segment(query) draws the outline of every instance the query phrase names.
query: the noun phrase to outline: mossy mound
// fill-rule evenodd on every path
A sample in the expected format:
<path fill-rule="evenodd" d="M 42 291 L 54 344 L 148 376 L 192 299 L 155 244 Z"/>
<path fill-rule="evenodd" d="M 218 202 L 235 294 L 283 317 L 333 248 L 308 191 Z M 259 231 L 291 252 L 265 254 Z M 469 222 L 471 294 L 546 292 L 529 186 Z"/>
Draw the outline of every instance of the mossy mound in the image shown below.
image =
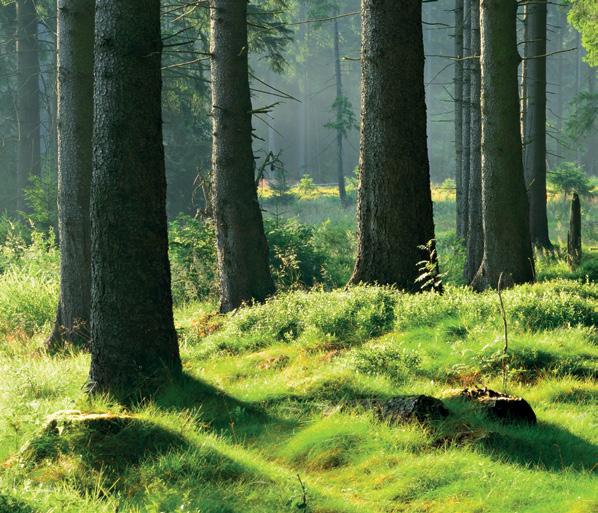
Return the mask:
<path fill-rule="evenodd" d="M 103 413 L 84 413 L 79 411 L 70 410 L 58 412 L 50 416 L 44 426 L 36 436 L 23 447 L 19 454 L 18 458 L 22 464 L 33 467 L 53 462 L 65 457 L 74 457 L 86 467 L 90 469 L 116 472 L 137 464 L 144 458 L 178 448 L 183 448 L 187 445 L 185 439 L 179 435 L 151 422 L 147 419 L 125 414 Z"/>

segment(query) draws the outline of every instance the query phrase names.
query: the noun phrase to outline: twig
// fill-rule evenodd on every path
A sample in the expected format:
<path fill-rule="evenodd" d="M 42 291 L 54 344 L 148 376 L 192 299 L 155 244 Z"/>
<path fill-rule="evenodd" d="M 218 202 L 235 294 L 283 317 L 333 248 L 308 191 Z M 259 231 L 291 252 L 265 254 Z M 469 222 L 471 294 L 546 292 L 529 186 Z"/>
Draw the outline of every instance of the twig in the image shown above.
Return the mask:
<path fill-rule="evenodd" d="M 507 359 L 509 346 L 508 341 L 508 326 L 505 306 L 502 295 L 502 285 L 503 273 L 501 272 L 498 282 L 497 290 L 499 298 L 500 304 L 501 314 L 503 322 L 504 332 L 504 343 L 502 359 L 502 369 L 503 385 L 503 389 L 506 393 L 507 378 L 506 359 Z"/>

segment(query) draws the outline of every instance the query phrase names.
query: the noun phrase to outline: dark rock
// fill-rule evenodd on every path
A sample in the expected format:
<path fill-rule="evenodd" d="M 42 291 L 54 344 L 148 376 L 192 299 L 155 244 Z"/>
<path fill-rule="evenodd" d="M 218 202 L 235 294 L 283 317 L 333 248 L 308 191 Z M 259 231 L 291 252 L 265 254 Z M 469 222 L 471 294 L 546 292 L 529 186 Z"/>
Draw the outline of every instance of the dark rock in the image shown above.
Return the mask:
<path fill-rule="evenodd" d="M 520 423 L 537 424 L 537 419 L 535 413 L 527 401 L 522 398 L 506 395 L 489 389 L 485 388 L 469 388 L 464 390 L 461 394 L 465 399 L 472 401 L 476 401 L 486 412 L 491 417 L 502 422 L 513 423 Z"/>
<path fill-rule="evenodd" d="M 448 416 L 449 412 L 440 400 L 426 395 L 412 395 L 410 396 L 400 396 L 394 397 L 378 405 L 378 411 L 381 418 L 392 423 L 404 422 L 412 420 L 425 421 L 442 419 Z"/>

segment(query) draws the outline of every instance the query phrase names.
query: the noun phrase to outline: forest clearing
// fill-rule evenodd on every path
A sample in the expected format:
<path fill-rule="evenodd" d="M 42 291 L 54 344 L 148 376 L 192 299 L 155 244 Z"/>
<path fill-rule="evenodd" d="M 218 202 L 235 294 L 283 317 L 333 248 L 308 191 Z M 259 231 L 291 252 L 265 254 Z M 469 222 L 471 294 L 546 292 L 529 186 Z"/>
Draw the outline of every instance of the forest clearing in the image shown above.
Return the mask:
<path fill-rule="evenodd" d="M 331 0 L 94 0 L 10 0 L 0 3 L 0 365 L 0 513 L 597 513 L 598 503 L 598 97 L 596 90 L 598 6 L 594 0 L 573 0 L 558 4 L 540 0 Z"/>

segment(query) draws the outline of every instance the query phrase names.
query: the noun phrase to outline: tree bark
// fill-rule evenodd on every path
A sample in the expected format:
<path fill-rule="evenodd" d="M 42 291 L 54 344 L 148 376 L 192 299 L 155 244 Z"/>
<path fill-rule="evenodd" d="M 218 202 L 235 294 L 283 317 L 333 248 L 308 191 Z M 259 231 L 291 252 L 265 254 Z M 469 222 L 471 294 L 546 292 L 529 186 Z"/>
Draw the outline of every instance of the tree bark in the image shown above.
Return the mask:
<path fill-rule="evenodd" d="M 351 282 L 390 284 L 404 290 L 415 291 L 421 287 L 415 282 L 418 276 L 418 263 L 428 255 L 418 247 L 434 239 L 434 229 L 427 146 L 426 108 L 424 85 L 424 56 L 422 26 L 422 0 L 404 0 L 398 10 L 394 0 L 362 0 L 361 9 L 362 25 L 362 109 L 360 164 L 360 184 L 358 208 L 358 255 Z"/>
<path fill-rule="evenodd" d="M 343 130 L 342 126 L 343 120 L 343 88 L 341 67 L 340 46 L 340 36 L 338 23 L 338 19 L 334 19 L 334 47 L 335 67 L 336 87 L 337 109 L 337 176 L 339 195 L 342 204 L 345 205 L 347 200 L 346 195 L 343 156 Z"/>
<path fill-rule="evenodd" d="M 463 197 L 464 193 L 462 181 L 463 157 L 463 77 L 464 73 L 463 66 L 463 30 L 464 0 L 455 0 L 455 11 L 454 53 L 456 60 L 455 64 L 454 87 L 454 97 L 455 119 L 454 123 L 455 135 L 455 171 L 456 193 L 456 229 L 457 237 L 463 239 L 465 235 L 465 221 L 463 209 L 465 203 Z"/>
<path fill-rule="evenodd" d="M 482 263 L 473 283 L 475 289 L 480 290 L 490 287 L 496 288 L 502 273 L 504 286 L 534 281 L 534 263 L 529 228 L 528 203 L 523 174 L 522 151 L 519 124 L 519 111 L 517 70 L 520 60 L 517 50 L 516 21 L 517 0 L 481 0 L 481 64 L 482 160 L 482 204 L 484 235 L 484 251 Z"/>
<path fill-rule="evenodd" d="M 94 22 L 94 5 L 88 0 L 59 0 L 57 6 L 57 51 L 58 181 L 58 215 L 61 258 L 61 279 L 59 303 L 54 329 L 47 342 L 50 347 L 59 346 L 66 342 L 81 346 L 88 346 L 89 340 L 91 297 L 91 226 L 89 206 L 92 169 Z"/>
<path fill-rule="evenodd" d="M 461 212 L 462 211 L 464 228 L 463 238 L 466 242 L 468 235 L 469 205 L 469 189 L 471 157 L 471 70 L 472 62 L 471 58 L 472 14 L 472 0 L 465 0 L 464 5 L 464 34 L 463 38 L 464 42 L 463 51 L 464 55 L 463 78 L 463 155 L 462 176 L 461 180 L 463 189 Z"/>
<path fill-rule="evenodd" d="M 480 0 L 471 0 L 472 25 L 471 30 L 472 38 L 471 53 L 475 58 L 471 60 L 471 143 L 468 213 L 467 248 L 467 256 L 465 272 L 466 283 L 471 283 L 482 262 L 484 244 L 483 239 L 481 167 L 481 92 L 480 55 Z"/>
<path fill-rule="evenodd" d="M 37 30 L 38 18 L 34 0 L 17 0 L 16 6 L 17 18 L 17 106 L 18 128 L 18 151 L 16 187 L 17 191 L 17 211 L 22 212 L 27 210 L 24 192 L 29 183 L 31 176 L 41 176 L 40 141 L 40 95 L 39 78 L 40 72 Z"/>
<path fill-rule="evenodd" d="M 275 291 L 269 267 L 268 246 L 264 232 L 262 215 L 258 201 L 254 173 L 255 164 L 252 148 L 252 110 L 248 77 L 247 2 L 235 0 L 210 0 L 211 23 L 213 150 L 212 154 L 214 203 L 218 248 L 218 263 L 221 286 L 221 312 L 229 312 L 246 302 L 263 301 Z"/>
<path fill-rule="evenodd" d="M 547 105 L 546 96 L 547 10 L 547 0 L 532 0 L 527 6 L 527 50 L 526 73 L 527 107 L 525 111 L 526 119 L 525 127 L 526 131 L 525 144 L 525 174 L 530 210 L 530 227 L 532 243 L 537 247 L 543 249 L 552 249 L 548 231 L 546 182 L 547 178 L 546 157 L 546 123 L 547 119 L 546 110 Z"/>
<path fill-rule="evenodd" d="M 166 216 L 166 185 L 162 137 L 160 0 L 96 0 L 93 170 L 91 198 L 92 283 L 90 391 L 121 393 L 140 383 L 151 387 L 166 378 L 164 374 L 177 375 L 182 370 L 173 319 Z"/>

